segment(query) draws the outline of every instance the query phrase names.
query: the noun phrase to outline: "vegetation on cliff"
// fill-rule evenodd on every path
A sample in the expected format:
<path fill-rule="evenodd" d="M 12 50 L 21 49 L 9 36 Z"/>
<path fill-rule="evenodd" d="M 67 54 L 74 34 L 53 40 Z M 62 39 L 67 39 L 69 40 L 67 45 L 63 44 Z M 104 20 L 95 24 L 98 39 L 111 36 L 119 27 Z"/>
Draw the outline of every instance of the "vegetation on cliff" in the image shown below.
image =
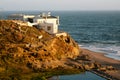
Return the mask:
<path fill-rule="evenodd" d="M 43 76 L 49 72 L 53 72 L 48 70 L 52 69 L 53 71 L 62 67 L 62 69 L 69 70 L 69 66 L 70 65 L 64 64 L 68 62 L 64 61 L 60 61 L 63 59 L 72 58 L 72 59 L 77 57 L 80 53 L 79 47 L 78 46 L 72 38 L 67 34 L 67 36 L 61 36 L 57 37 L 53 35 L 48 34 L 48 33 L 41 29 L 39 31 L 37 28 L 33 27 L 26 26 L 22 26 L 12 21 L 8 20 L 0 20 L 0 79 L 21 79 L 32 79 L 32 77 L 38 76 L 42 75 Z M 21 74 L 25 74 L 26 75 L 21 75 Z M 66 67 L 67 65 L 67 68 L 64 67 Z M 60 70 L 61 72 L 61 69 Z M 47 70 L 49 71 L 46 71 Z"/>

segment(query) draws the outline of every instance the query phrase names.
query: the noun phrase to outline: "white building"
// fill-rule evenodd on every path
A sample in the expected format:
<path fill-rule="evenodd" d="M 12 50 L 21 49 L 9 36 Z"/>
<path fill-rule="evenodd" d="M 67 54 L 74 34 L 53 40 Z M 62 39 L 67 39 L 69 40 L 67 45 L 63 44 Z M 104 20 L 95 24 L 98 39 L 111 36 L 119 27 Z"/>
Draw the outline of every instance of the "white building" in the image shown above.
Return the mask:
<path fill-rule="evenodd" d="M 34 15 L 27 15 L 19 14 L 15 14 L 8 16 L 8 19 L 16 20 L 20 20 L 28 22 L 28 24 L 29 26 L 38 25 L 39 30 L 41 28 L 45 30 L 47 32 L 51 34 L 55 34 L 58 33 L 59 20 L 59 16 L 55 17 L 57 16 L 51 16 L 50 12 L 46 14 L 44 13 L 41 14 L 36 16 Z"/>
<path fill-rule="evenodd" d="M 41 28 L 45 30 L 45 31 L 51 34 L 55 34 L 58 33 L 59 19 L 58 15 L 57 17 L 53 16 L 50 15 L 50 13 L 46 14 L 43 13 L 43 14 L 36 16 L 33 20 L 33 22 L 38 23 L 40 29 Z"/>

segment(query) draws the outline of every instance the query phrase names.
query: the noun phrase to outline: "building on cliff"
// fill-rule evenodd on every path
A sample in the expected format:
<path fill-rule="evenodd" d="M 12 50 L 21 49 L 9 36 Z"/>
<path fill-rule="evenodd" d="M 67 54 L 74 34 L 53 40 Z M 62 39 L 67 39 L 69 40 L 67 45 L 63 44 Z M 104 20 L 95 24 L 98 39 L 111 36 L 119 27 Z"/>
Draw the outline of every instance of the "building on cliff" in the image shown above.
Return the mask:
<path fill-rule="evenodd" d="M 52 16 L 50 13 L 49 11 L 49 13 L 45 14 L 47 13 L 43 13 L 39 15 L 31 15 L 17 14 L 13 14 L 9 16 L 8 15 L 8 19 L 13 20 L 20 20 L 24 22 L 25 22 L 29 23 L 26 25 L 31 26 L 38 26 L 36 27 L 40 29 L 41 28 L 45 30 L 47 32 L 51 34 L 57 34 L 58 32 L 58 26 L 60 25 L 59 22 L 59 16 Z"/>
<path fill-rule="evenodd" d="M 43 29 L 47 32 L 51 34 L 55 34 L 58 33 L 59 20 L 59 16 L 55 17 L 57 16 L 51 16 L 51 14 L 49 13 L 47 14 L 43 13 L 40 15 L 38 15 L 34 17 L 33 22 L 38 23 L 38 27 Z"/>

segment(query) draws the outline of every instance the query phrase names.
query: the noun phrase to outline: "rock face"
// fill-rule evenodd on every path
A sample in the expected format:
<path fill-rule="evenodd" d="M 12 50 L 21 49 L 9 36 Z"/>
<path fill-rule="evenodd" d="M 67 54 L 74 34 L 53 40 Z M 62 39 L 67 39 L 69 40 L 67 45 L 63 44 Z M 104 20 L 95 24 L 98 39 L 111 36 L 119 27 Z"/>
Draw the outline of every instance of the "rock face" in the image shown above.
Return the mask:
<path fill-rule="evenodd" d="M 67 34 L 67 36 L 61 36 L 57 37 L 53 35 L 48 34 L 48 33 L 43 30 L 38 30 L 38 29 L 34 27 L 24 26 L 20 26 L 19 24 L 12 22 L 14 21 L 4 20 L 0 20 L 0 68 L 6 67 L 6 68 L 11 66 L 13 67 L 19 65 L 25 66 L 23 67 L 26 69 L 33 69 L 50 68 L 54 68 L 60 66 L 64 66 L 64 64 L 60 63 L 60 60 L 66 58 L 73 58 L 77 57 L 80 53 L 79 47 L 78 46 L 72 38 Z M 5 65 L 6 63 L 7 65 L 7 66 Z"/>

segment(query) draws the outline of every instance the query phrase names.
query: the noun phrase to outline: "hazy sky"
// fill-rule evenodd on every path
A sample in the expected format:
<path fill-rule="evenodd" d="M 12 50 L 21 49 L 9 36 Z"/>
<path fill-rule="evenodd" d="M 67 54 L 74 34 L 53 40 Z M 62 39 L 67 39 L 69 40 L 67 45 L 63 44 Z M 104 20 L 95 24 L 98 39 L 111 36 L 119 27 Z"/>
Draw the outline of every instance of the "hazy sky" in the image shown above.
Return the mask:
<path fill-rule="evenodd" d="M 0 0 L 0 10 L 3 10 L 1 9 L 6 10 L 49 10 L 47 11 L 54 10 L 120 10 L 120 0 Z"/>

